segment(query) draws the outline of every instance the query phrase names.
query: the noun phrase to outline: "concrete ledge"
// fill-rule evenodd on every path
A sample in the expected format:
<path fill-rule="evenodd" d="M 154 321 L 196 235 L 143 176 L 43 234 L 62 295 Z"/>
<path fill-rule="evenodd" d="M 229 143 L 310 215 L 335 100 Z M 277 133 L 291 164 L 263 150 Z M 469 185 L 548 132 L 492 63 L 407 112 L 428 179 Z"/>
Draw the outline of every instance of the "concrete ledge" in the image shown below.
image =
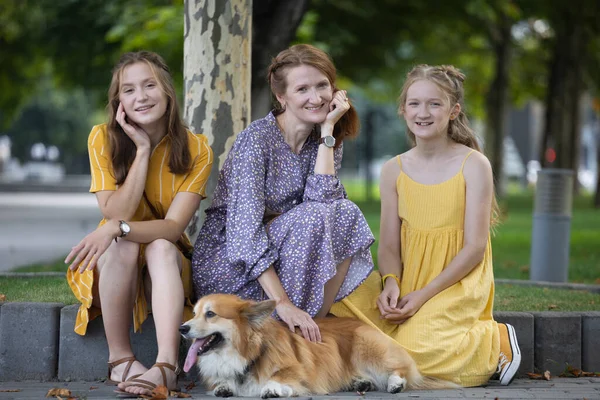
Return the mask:
<path fill-rule="evenodd" d="M 60 329 L 60 347 L 58 367 L 58 380 L 96 380 L 107 377 L 108 348 L 102 318 L 97 318 L 89 323 L 87 332 L 85 336 L 78 335 L 73 330 L 79 305 L 63 307 L 61 314 Z M 131 331 L 132 347 L 135 356 L 145 365 L 152 365 L 157 357 L 156 332 L 151 314 L 143 324 L 141 333 L 135 334 Z"/>
<path fill-rule="evenodd" d="M 584 371 L 595 372 L 600 372 L 600 312 L 586 312 L 581 314 L 582 322 L 582 344 L 581 348 L 582 356 L 582 368 Z"/>
<path fill-rule="evenodd" d="M 73 329 L 79 305 L 72 305 L 63 308 L 61 312 L 60 325 L 60 341 L 58 361 L 58 379 L 62 381 L 75 381 L 79 380 L 92 381 L 107 378 L 108 347 L 104 331 L 103 321 L 101 317 L 97 318 L 89 323 L 86 335 L 82 336 L 75 333 Z M 148 367 L 155 363 L 158 351 L 156 340 L 156 333 L 153 316 L 149 315 L 148 319 L 143 323 L 141 332 L 134 333 L 132 328 L 130 334 L 133 352 L 138 360 Z M 189 345 L 181 340 L 179 360 L 181 365 L 185 359 Z M 191 379 L 197 377 L 197 372 L 193 369 L 188 375 L 184 374 L 180 376 L 183 380 L 189 375 Z"/>
<path fill-rule="evenodd" d="M 494 319 L 500 323 L 508 323 L 514 327 L 517 335 L 518 344 L 521 351 L 521 364 L 517 373 L 517 376 L 525 376 L 526 373 L 534 371 L 534 317 L 531 313 L 517 312 L 494 312 Z"/>
<path fill-rule="evenodd" d="M 102 318 L 98 318 L 90 323 L 86 336 L 78 336 L 73 330 L 78 305 L 65 306 L 55 303 L 0 303 L 0 381 L 36 380 L 91 381 L 105 379 L 107 371 L 108 351 Z M 524 376 L 528 372 L 549 370 L 554 376 L 563 372 L 567 364 L 588 371 L 600 371 L 600 312 L 565 313 L 561 312 L 494 312 L 496 321 L 512 324 L 517 333 L 522 356 L 522 362 L 517 376 Z M 156 334 L 153 320 L 151 315 L 143 325 L 141 333 L 131 333 L 133 351 L 137 358 L 147 366 L 152 365 L 157 355 Z M 182 366 L 189 347 L 188 343 L 181 341 L 179 359 Z M 194 368 L 187 374 L 181 375 L 182 379 L 195 380 L 198 372 Z"/>
<path fill-rule="evenodd" d="M 535 323 L 535 366 L 536 370 L 542 372 L 548 370 L 554 375 L 558 375 L 563 372 L 568 364 L 576 368 L 581 368 L 582 353 L 581 351 L 582 339 L 581 313 L 549 312 L 538 312 L 533 314 Z"/>
<path fill-rule="evenodd" d="M 7 303 L 2 305 L 2 311 L 0 315 L 0 381 L 33 379 L 46 380 L 51 380 L 56 378 L 58 354 L 59 315 L 63 304 L 57 303 Z"/>

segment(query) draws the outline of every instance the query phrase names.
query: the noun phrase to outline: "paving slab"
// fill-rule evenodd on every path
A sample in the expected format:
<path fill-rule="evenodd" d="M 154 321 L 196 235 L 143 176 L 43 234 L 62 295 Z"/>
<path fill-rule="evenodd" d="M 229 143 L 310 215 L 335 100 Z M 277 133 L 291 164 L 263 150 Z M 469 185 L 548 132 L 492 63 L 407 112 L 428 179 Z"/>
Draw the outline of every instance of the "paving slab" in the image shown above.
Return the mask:
<path fill-rule="evenodd" d="M 297 399 L 333 400 L 335 399 L 348 400 L 352 398 L 373 400 L 380 399 L 417 399 L 421 400 L 434 399 L 568 399 L 600 399 L 600 378 L 554 378 L 549 381 L 544 381 L 524 379 L 516 379 L 510 386 L 501 386 L 495 381 L 484 387 L 468 388 L 448 390 L 407 391 L 396 395 L 382 392 L 370 392 L 362 395 L 352 392 L 333 393 L 326 396 L 315 396 Z M 100 381 L 54 382 L 20 381 L 19 382 L 12 381 L 8 382 L 0 382 L 0 400 L 38 400 L 44 398 L 51 388 L 64 388 L 71 391 L 71 396 L 78 399 L 115 399 L 114 387 L 106 385 Z M 182 390 L 194 399 L 214 400 L 215 397 L 207 393 L 205 389 L 199 385 L 193 386 L 188 390 L 184 389 L 191 382 L 181 381 Z M 13 393 L 7 390 L 15 390 Z"/>

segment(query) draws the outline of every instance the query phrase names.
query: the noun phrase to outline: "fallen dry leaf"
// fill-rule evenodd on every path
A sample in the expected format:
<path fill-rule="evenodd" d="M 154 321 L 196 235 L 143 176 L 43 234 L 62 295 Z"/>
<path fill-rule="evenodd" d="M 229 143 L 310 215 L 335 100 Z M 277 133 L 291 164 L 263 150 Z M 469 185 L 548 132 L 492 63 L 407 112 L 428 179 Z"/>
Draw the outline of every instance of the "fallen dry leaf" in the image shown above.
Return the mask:
<path fill-rule="evenodd" d="M 168 399 L 169 393 L 167 387 L 163 385 L 160 385 L 153 389 L 151 396 L 143 395 L 141 395 L 142 398 L 150 400 L 164 400 Z"/>
<path fill-rule="evenodd" d="M 551 373 L 549 371 L 545 371 L 543 375 L 544 379 L 548 381 L 552 380 L 551 379 Z"/>
<path fill-rule="evenodd" d="M 558 306 L 554 304 L 550 304 L 549 306 L 548 304 L 548 309 L 550 310 L 559 308 L 558 307 Z"/>
<path fill-rule="evenodd" d="M 192 390 L 196 385 L 195 381 L 190 382 L 185 388 L 188 391 Z"/>
<path fill-rule="evenodd" d="M 0 389 L 0 392 L 19 392 L 22 390 L 20 389 Z"/>
<path fill-rule="evenodd" d="M 90 386 L 89 390 L 95 390 L 99 388 L 96 386 Z"/>
<path fill-rule="evenodd" d="M 2 302 L 6 301 L 6 295 L 2 294 L 0 294 L 0 302 Z"/>
<path fill-rule="evenodd" d="M 170 391 L 170 397 L 179 398 L 190 398 L 193 397 L 189 394 L 181 392 L 174 391 Z"/>
<path fill-rule="evenodd" d="M 46 397 L 71 397 L 71 393 L 70 390 L 63 388 L 52 388 L 47 392 Z"/>
<path fill-rule="evenodd" d="M 537 373 L 527 373 L 527 374 L 529 378 L 534 380 L 538 380 L 542 379 L 542 375 Z"/>
<path fill-rule="evenodd" d="M 587 372 L 577 368 L 572 367 L 571 365 L 567 365 L 567 368 L 558 376 L 563 377 L 576 377 L 574 378 L 583 377 L 595 377 L 600 376 L 600 373 L 594 372 Z"/>

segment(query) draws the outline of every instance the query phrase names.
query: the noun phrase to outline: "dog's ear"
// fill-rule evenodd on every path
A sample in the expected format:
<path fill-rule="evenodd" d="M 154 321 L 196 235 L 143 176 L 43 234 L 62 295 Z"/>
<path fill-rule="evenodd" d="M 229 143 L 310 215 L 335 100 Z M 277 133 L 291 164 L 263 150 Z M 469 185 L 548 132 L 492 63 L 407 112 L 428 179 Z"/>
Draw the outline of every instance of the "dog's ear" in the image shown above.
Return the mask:
<path fill-rule="evenodd" d="M 276 303 L 274 300 L 265 300 L 267 301 L 255 302 L 249 303 L 245 308 L 242 315 L 246 316 L 250 324 L 256 327 L 260 326 L 267 319 L 268 319 L 275 309 Z"/>

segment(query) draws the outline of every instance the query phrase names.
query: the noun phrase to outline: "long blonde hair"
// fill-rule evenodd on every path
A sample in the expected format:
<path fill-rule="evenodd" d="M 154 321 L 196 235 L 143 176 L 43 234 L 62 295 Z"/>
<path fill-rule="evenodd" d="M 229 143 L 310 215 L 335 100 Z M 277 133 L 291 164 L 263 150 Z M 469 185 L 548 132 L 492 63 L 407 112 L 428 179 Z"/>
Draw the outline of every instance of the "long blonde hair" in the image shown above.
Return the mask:
<path fill-rule="evenodd" d="M 191 165 L 191 156 L 188 146 L 187 129 L 180 115 L 176 94 L 171 75 L 165 62 L 158 54 L 147 51 L 129 52 L 122 55 L 113 69 L 111 83 L 109 87 L 107 108 L 108 120 L 107 124 L 113 169 L 117 184 L 123 183 L 135 158 L 136 147 L 132 140 L 127 136 L 116 120 L 116 114 L 119 104 L 119 98 L 122 74 L 125 67 L 140 62 L 147 63 L 157 81 L 159 87 L 166 95 L 168 102 L 166 111 L 167 129 L 167 135 L 171 140 L 171 151 L 169 159 L 169 167 L 171 172 L 175 174 L 183 174 L 190 171 Z"/>
<path fill-rule="evenodd" d="M 454 142 L 459 143 L 476 150 L 482 152 L 478 141 L 477 136 L 470 126 L 468 118 L 465 112 L 464 95 L 464 83 L 466 76 L 459 70 L 453 66 L 449 65 L 432 66 L 424 64 L 416 66 L 408 73 L 399 98 L 399 114 L 402 115 L 406 103 L 408 90 L 413 83 L 422 80 L 426 80 L 435 84 L 442 92 L 446 97 L 446 101 L 451 107 L 456 104 L 460 104 L 460 111 L 456 118 L 449 120 L 447 133 Z M 492 201 L 491 224 L 493 228 L 499 221 L 500 211 L 495 194 L 495 189 Z M 414 133 L 407 126 L 407 135 L 413 145 L 417 145 Z"/>

